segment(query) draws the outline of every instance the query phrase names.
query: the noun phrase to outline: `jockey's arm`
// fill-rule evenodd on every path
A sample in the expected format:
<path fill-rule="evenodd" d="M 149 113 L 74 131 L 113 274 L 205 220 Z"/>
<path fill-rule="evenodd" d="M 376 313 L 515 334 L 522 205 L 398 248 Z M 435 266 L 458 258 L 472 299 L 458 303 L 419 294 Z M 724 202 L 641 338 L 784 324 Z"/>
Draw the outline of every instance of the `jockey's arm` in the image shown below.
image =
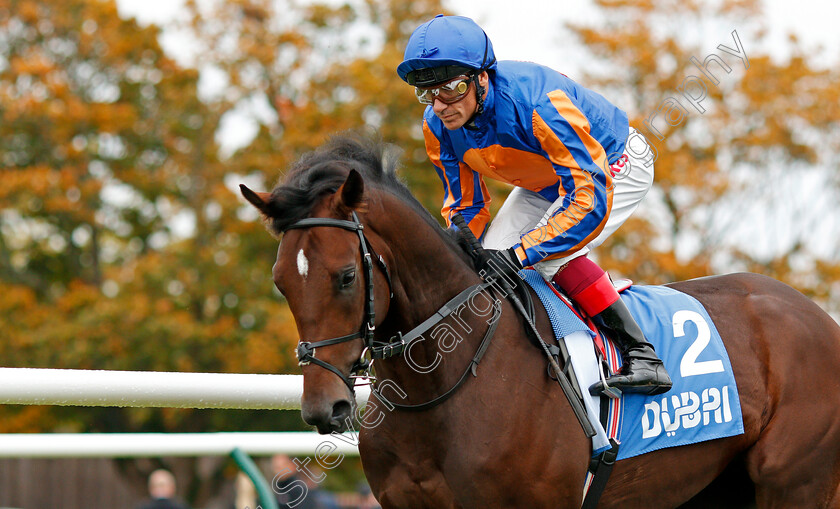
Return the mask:
<path fill-rule="evenodd" d="M 474 235 L 480 240 L 490 219 L 489 205 L 491 200 L 482 176 L 467 165 L 459 161 L 449 148 L 442 144 L 425 125 L 424 130 L 427 154 L 442 182 L 444 194 L 444 198 L 441 213 L 448 227 L 453 227 L 451 217 L 458 212 L 465 219 Z"/>
<path fill-rule="evenodd" d="M 582 249 L 600 233 L 606 223 L 612 204 L 612 182 L 610 174 L 603 168 L 608 168 L 606 151 L 596 139 L 591 136 L 588 121 L 581 112 L 561 90 L 549 94 L 533 111 L 532 120 L 533 135 L 554 167 L 559 178 L 558 195 L 563 201 L 546 223 L 522 235 L 514 250 L 524 266 L 529 266 L 548 258 L 562 258 Z"/>

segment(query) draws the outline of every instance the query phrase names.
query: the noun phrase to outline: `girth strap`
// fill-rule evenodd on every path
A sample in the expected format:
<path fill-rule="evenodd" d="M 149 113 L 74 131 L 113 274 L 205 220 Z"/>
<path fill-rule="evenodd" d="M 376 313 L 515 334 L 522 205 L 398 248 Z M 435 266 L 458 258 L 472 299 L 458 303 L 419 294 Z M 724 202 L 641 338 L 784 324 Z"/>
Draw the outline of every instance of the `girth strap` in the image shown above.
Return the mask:
<path fill-rule="evenodd" d="M 615 439 L 610 438 L 610 442 L 611 448 L 603 452 L 596 457 L 592 459 L 589 470 L 593 473 L 593 478 L 590 484 L 581 507 L 581 509 L 595 509 L 606 486 L 616 461 L 620 445 Z"/>

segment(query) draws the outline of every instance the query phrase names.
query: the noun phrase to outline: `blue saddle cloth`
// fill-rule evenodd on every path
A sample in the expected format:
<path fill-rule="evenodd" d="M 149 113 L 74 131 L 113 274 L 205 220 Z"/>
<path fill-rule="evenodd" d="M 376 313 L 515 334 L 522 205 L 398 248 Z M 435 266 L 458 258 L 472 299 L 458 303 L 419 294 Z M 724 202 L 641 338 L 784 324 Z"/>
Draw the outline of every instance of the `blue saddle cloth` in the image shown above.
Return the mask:
<path fill-rule="evenodd" d="M 626 394 L 623 399 L 624 410 L 621 429 L 621 447 L 618 459 L 630 457 L 660 449 L 742 434 L 744 430 L 738 390 L 729 358 L 717 329 L 702 304 L 691 296 L 670 288 L 658 286 L 633 286 L 621 294 L 622 298 L 663 361 L 674 384 L 668 393 L 656 396 Z"/>
<path fill-rule="evenodd" d="M 742 434 L 744 430 L 739 397 L 729 358 L 719 334 L 704 307 L 693 297 L 668 287 L 635 285 L 621 293 L 622 298 L 663 361 L 674 384 L 669 392 L 656 396 L 627 393 L 614 403 L 615 421 L 608 424 L 608 432 L 620 442 L 619 460 L 662 449 Z M 553 292 L 538 273 L 524 270 L 525 280 L 534 289 L 546 308 L 557 337 L 564 337 L 573 332 L 589 328 Z"/>

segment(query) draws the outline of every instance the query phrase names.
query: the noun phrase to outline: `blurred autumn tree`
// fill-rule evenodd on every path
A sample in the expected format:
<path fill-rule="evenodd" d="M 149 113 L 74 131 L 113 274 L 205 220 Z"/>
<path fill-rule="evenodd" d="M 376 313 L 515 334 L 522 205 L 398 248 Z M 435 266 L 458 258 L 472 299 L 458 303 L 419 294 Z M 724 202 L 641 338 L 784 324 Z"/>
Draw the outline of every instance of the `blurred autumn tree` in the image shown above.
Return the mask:
<path fill-rule="evenodd" d="M 295 343 L 294 325 L 265 282 L 265 268 L 253 265 L 258 253 L 273 249 L 270 240 L 256 234 L 259 228 L 236 219 L 237 199 L 223 186 L 224 169 L 217 159 L 213 136 L 219 120 L 196 96 L 198 72 L 179 68 L 158 46 L 158 29 L 119 18 L 113 2 L 86 1 L 50 2 L 16 1 L 0 6 L 0 157 L 3 167 L 0 238 L 0 331 L 0 363 L 5 366 L 186 371 L 282 372 L 294 369 L 288 346 Z M 205 431 L 229 429 L 274 429 L 278 414 L 198 411 L 3 407 L 1 431 Z M 195 470 L 195 460 L 189 458 L 175 470 Z M 198 495 L 199 484 L 187 481 L 189 492 Z M 300 422 L 296 415 L 285 416 L 291 426 Z M 124 462 L 123 467 L 130 472 L 135 464 Z"/>
<path fill-rule="evenodd" d="M 405 39 L 416 24 L 441 10 L 438 2 L 369 1 L 353 7 L 243 0 L 187 4 L 189 31 L 202 50 L 193 68 L 183 68 L 161 51 L 158 28 L 119 18 L 114 0 L 0 0 L 0 162 L 4 184 L 0 189 L 0 365 L 26 367 L 268 373 L 298 372 L 292 349 L 297 337 L 293 319 L 269 280 L 276 244 L 233 190 L 243 178 L 275 179 L 281 168 L 337 130 L 368 125 L 419 153 L 423 141 L 410 127 L 421 111 L 394 73 Z M 6 407 L 0 408 L 0 432 L 75 431 L 98 432 L 264 430 L 301 428 L 299 413 L 153 409 Z M 190 458 L 164 465 L 176 472 L 192 503 L 203 503 L 218 488 L 225 461 L 209 471 Z M 254 140 L 226 160 L 221 159 L 215 137 L 233 112 L 251 112 L 262 122 Z M 124 473 L 140 480 L 154 464 L 122 460 Z M 200 98 L 201 73 L 223 79 L 216 92 Z"/>
<path fill-rule="evenodd" d="M 186 4 L 189 15 L 182 28 L 200 43 L 201 52 L 195 55 L 196 67 L 210 71 L 215 80 L 221 83 L 221 90 L 207 100 L 209 106 L 222 115 L 235 113 L 248 117 L 260 126 L 256 138 L 226 161 L 227 169 L 238 175 L 251 177 L 266 188 L 272 187 L 281 170 L 304 152 L 322 144 L 328 136 L 338 131 L 366 126 L 378 130 L 382 138 L 406 150 L 404 162 L 408 168 L 402 174 L 423 203 L 432 211 L 440 208 L 440 184 L 435 173 L 428 170 L 419 121 L 423 106 L 412 101 L 411 89 L 396 77 L 396 66 L 401 62 L 406 40 L 417 25 L 444 10 L 440 0 L 401 2 L 394 0 L 368 0 L 331 6 L 314 2 L 298 9 L 294 1 L 246 0 L 207 3 L 190 0 Z"/>
<path fill-rule="evenodd" d="M 647 283 L 659 283 L 737 270 L 760 272 L 787 282 L 820 302 L 828 310 L 840 314 L 840 225 L 838 221 L 836 169 L 840 163 L 840 96 L 838 69 L 824 69 L 793 37 L 785 50 L 790 54 L 771 54 L 757 0 L 678 2 L 670 0 L 594 0 L 601 13 L 599 26 L 570 25 L 594 64 L 580 80 L 607 95 L 629 113 L 632 122 L 657 149 L 655 185 L 639 212 L 597 252 L 605 266 Z M 714 53 L 729 69 L 707 58 Z M 708 74 L 697 66 L 707 63 Z"/>
<path fill-rule="evenodd" d="M 276 245 L 234 190 L 241 181 L 266 190 L 292 160 L 336 131 L 368 125 L 405 150 L 403 176 L 430 211 L 440 209 L 440 184 L 426 161 L 419 121 L 422 108 L 394 72 L 412 28 L 443 10 L 440 0 L 365 0 L 343 5 L 261 0 L 188 1 L 179 29 L 196 43 L 190 68 L 181 67 L 160 50 L 158 29 L 119 18 L 113 0 L 0 0 L 0 286 L 0 366 L 275 373 L 297 371 L 291 347 L 297 340 L 293 319 L 269 281 Z M 755 236 L 780 237 L 765 217 L 767 203 L 815 202 L 817 196 L 789 194 L 791 183 L 836 164 L 839 146 L 837 70 L 822 69 L 795 43 L 789 59 L 761 54 L 761 31 L 742 27 L 742 19 L 759 17 L 757 5 L 749 0 L 709 4 L 654 0 L 598 0 L 605 24 L 595 28 L 572 27 L 593 59 L 592 73 L 575 79 L 602 92 L 630 113 L 632 125 L 639 126 L 669 97 L 682 98 L 678 90 L 687 76 L 701 74 L 690 61 L 717 51 L 736 69 L 708 88 L 702 115 L 684 101 L 687 115 L 672 127 L 657 123 L 664 139 L 648 136 L 658 149 L 656 186 L 643 210 L 598 251 L 606 267 L 653 284 L 743 267 L 788 281 L 834 310 L 840 309 L 838 260 L 818 254 L 810 242 L 815 227 L 837 247 L 837 223 L 796 226 L 801 209 L 779 207 L 791 232 L 775 251 L 755 252 Z M 298 413 L 86 408 L 0 407 L 0 431 L 191 431 L 292 429 L 301 425 Z M 686 27 L 723 21 L 740 31 L 750 68 L 716 49 L 717 43 L 735 47 L 731 37 L 710 42 L 689 39 Z M 217 488 L 222 469 L 201 473 L 193 460 L 172 464 L 193 503 L 202 503 Z M 258 125 L 255 137 L 233 153 L 220 156 L 216 138 L 234 118 L 245 116 Z M 126 472 L 139 478 L 145 466 L 123 461 Z M 496 187 L 494 206 L 501 204 L 504 188 Z"/>

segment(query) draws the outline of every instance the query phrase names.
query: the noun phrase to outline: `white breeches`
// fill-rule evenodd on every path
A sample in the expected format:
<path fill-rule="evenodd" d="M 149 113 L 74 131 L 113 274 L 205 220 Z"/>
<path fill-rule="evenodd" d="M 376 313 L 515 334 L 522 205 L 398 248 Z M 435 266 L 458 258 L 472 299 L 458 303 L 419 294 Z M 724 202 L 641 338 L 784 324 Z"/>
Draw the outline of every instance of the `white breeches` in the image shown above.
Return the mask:
<path fill-rule="evenodd" d="M 572 259 L 586 254 L 592 249 L 600 245 L 625 222 L 636 209 L 652 185 L 654 177 L 653 163 L 656 157 L 644 136 L 631 127 L 624 153 L 627 157 L 627 163 L 623 169 L 613 177 L 613 202 L 606 224 L 598 236 L 581 249 L 563 258 L 547 260 L 535 264 L 534 268 L 538 270 L 546 280 L 550 280 L 560 267 Z M 534 229 L 545 225 L 555 212 L 563 203 L 563 197 L 551 202 L 535 192 L 519 187 L 513 189 L 491 223 L 484 237 L 483 246 L 489 249 L 507 249 L 520 242 L 520 237 Z"/>

